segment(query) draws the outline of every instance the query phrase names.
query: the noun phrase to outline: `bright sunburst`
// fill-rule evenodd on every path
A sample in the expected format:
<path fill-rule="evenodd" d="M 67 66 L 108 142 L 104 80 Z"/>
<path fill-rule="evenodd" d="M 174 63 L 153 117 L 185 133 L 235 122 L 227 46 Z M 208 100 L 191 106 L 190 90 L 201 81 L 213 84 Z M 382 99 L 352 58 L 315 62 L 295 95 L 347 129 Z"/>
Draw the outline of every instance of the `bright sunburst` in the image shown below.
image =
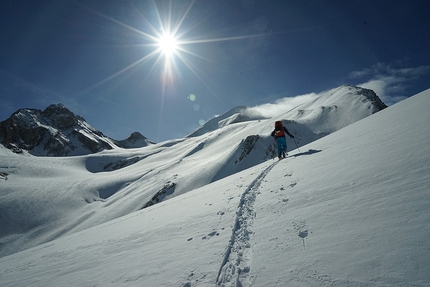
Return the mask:
<path fill-rule="evenodd" d="M 158 23 L 151 23 L 144 15 L 140 13 L 141 19 L 151 31 L 151 33 L 138 29 L 87 7 L 84 8 L 97 15 L 111 21 L 140 35 L 144 43 L 138 45 L 144 47 L 154 47 L 153 51 L 122 69 L 92 86 L 87 91 L 92 89 L 108 81 L 133 68 L 146 63 L 155 58 L 155 62 L 150 70 L 148 74 L 154 71 L 157 64 L 164 64 L 164 69 L 161 78 L 163 87 L 162 88 L 164 94 L 167 85 L 174 82 L 177 68 L 177 61 L 181 61 L 197 78 L 204 82 L 199 73 L 195 70 L 194 66 L 185 55 L 190 55 L 205 60 L 210 61 L 184 47 L 190 45 L 224 41 L 237 40 L 256 37 L 267 36 L 268 34 L 245 35 L 232 37 L 192 40 L 184 39 L 184 36 L 188 31 L 180 33 L 179 32 L 193 5 L 194 0 L 185 9 L 178 13 L 184 13 L 181 15 L 174 14 L 172 9 L 173 1 L 170 1 L 167 9 L 160 11 L 154 0 L 153 4 Z M 174 18 L 176 23 L 172 23 Z"/>
<path fill-rule="evenodd" d="M 164 34 L 158 39 L 158 44 L 161 51 L 166 57 L 171 55 L 177 52 L 178 46 L 178 42 L 175 38 L 175 37 L 168 33 Z"/>

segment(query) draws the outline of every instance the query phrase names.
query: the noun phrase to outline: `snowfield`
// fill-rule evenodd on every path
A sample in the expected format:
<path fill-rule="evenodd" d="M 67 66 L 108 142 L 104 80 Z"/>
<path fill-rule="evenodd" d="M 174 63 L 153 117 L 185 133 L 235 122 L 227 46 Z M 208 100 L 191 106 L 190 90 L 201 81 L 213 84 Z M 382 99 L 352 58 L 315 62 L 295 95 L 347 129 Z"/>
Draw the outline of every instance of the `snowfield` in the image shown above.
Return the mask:
<path fill-rule="evenodd" d="M 261 136 L 244 159 L 235 164 L 226 159 L 239 158 L 243 149 L 235 144 L 237 138 L 252 140 L 249 136 L 268 134 L 274 121 L 251 121 L 238 123 L 194 137 L 169 141 L 140 149 L 113 150 L 80 157 L 49 158 L 13 154 L 4 148 L 0 149 L 0 172 L 9 173 L 8 180 L 0 180 L 0 226 L 2 231 L 0 250 L 4 257 L 0 258 L 0 286 L 235 286 L 430 286 L 430 138 L 428 124 L 430 120 L 430 89 L 313 142 L 295 149 L 294 142 L 289 141 L 289 157 L 280 161 L 262 158 L 271 138 Z M 293 126 L 286 126 L 299 138 L 304 135 Z M 26 221 L 15 218 L 20 213 Z"/>

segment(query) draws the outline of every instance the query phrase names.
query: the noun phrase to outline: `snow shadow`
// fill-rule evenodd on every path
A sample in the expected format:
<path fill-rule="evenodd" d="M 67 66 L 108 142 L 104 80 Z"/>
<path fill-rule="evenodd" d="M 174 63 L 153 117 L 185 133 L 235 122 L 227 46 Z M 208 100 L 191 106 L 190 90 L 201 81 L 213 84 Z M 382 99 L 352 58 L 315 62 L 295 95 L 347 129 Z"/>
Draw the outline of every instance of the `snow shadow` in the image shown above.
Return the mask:
<path fill-rule="evenodd" d="M 160 148 L 161 147 L 170 147 L 182 142 L 183 142 L 187 139 L 183 138 L 185 139 L 181 139 L 171 140 L 158 144 Z"/>
<path fill-rule="evenodd" d="M 202 143 L 200 143 L 185 155 L 184 158 L 192 155 L 198 152 L 199 151 L 200 151 L 204 148 L 205 144 L 203 141 Z"/>
<path fill-rule="evenodd" d="M 291 156 L 297 157 L 299 156 L 310 155 L 321 152 L 323 150 L 318 150 L 310 149 L 306 152 L 302 152 L 297 154 L 295 154 Z"/>
<path fill-rule="evenodd" d="M 127 183 L 125 182 L 117 182 L 119 183 L 112 184 L 105 187 L 101 187 L 97 189 L 100 198 L 102 199 L 106 199 L 110 197 L 120 190 L 126 186 L 127 186 Z M 85 201 L 88 203 L 90 203 L 91 202 Z"/>
<path fill-rule="evenodd" d="M 158 154 L 161 150 L 144 155 L 128 157 L 120 156 L 95 156 L 89 157 L 86 161 L 86 169 L 92 173 L 107 172 L 116 170 L 121 169 L 134 164 L 153 155 Z"/>
<path fill-rule="evenodd" d="M 158 191 L 152 198 L 152 199 L 145 204 L 141 209 L 143 209 L 149 207 L 162 201 L 168 196 L 174 193 L 176 187 L 176 183 L 174 182 L 168 181 L 163 187 L 163 188 Z"/>

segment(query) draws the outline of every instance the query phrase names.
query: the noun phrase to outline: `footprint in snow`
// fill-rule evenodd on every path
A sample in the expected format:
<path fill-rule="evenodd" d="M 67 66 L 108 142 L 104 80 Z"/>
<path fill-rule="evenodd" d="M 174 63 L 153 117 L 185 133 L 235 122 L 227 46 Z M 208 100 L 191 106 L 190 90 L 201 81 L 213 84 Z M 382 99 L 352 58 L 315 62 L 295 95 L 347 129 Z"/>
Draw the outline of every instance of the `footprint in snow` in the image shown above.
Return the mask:
<path fill-rule="evenodd" d="M 219 236 L 219 232 L 215 231 L 212 232 L 202 237 L 203 241 L 205 239 L 209 239 L 214 236 Z"/>

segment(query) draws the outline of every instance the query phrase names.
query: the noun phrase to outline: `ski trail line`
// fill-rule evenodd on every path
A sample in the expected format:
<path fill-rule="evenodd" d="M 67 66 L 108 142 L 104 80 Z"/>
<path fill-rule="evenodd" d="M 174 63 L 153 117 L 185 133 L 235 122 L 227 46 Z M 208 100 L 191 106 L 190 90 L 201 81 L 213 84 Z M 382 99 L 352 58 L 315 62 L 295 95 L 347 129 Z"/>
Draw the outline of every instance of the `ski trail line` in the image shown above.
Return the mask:
<path fill-rule="evenodd" d="M 230 287 L 245 287 L 249 286 L 249 274 L 251 266 L 251 258 L 252 254 L 251 245 L 251 240 L 254 232 L 253 227 L 256 214 L 255 211 L 255 202 L 258 190 L 263 180 L 270 171 L 278 162 L 275 162 L 266 168 L 255 178 L 244 192 L 241 197 L 236 215 L 235 223 L 232 231 L 232 235 L 217 276 L 217 286 Z"/>

